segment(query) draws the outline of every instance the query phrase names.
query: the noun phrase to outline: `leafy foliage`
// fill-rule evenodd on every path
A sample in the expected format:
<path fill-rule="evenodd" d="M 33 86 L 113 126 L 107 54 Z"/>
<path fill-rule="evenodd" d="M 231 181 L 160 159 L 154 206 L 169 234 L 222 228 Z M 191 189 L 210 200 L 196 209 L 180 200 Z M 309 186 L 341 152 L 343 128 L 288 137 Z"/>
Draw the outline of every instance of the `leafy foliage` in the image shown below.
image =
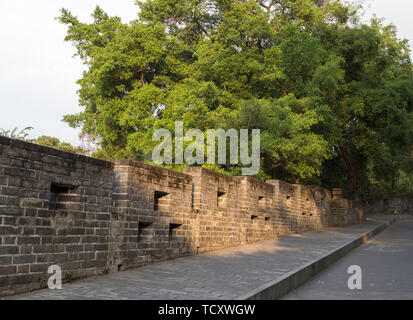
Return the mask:
<path fill-rule="evenodd" d="M 41 136 L 35 139 L 29 140 L 28 141 L 30 142 L 45 146 L 55 148 L 64 151 L 69 152 L 86 155 L 89 155 L 89 151 L 81 147 L 76 147 L 66 142 L 61 142 L 58 138 L 49 136 Z"/>
<path fill-rule="evenodd" d="M 262 166 L 259 178 L 280 178 L 288 181 L 346 188 L 350 197 L 370 190 L 381 181 L 396 181 L 401 176 L 409 175 L 412 139 L 413 78 L 408 43 L 397 38 L 394 26 L 384 26 L 381 20 L 373 19 L 370 24 L 352 24 L 358 17 L 357 7 L 334 0 L 149 0 L 138 2 L 140 13 L 136 20 L 124 25 L 119 17 L 110 17 L 99 8 L 94 11 L 92 24 L 82 23 L 65 8 L 58 19 L 69 27 L 66 40 L 74 44 L 87 69 L 80 81 L 79 100 L 83 110 L 75 115 L 67 115 L 64 119 L 70 126 L 82 128 L 83 134 L 99 137 L 103 156 L 143 160 L 153 149 L 152 133 L 163 126 L 173 131 L 175 120 L 183 120 L 185 128 L 197 128 L 205 131 L 210 128 L 256 128 L 262 131 Z M 213 168 L 237 175 L 238 168 L 229 165 Z"/>
<path fill-rule="evenodd" d="M 86 155 L 90 155 L 90 151 L 85 149 L 86 148 L 72 146 L 70 143 L 65 142 L 61 142 L 58 138 L 44 135 L 39 137 L 35 139 L 28 139 L 29 131 L 33 129 L 33 127 L 27 127 L 19 131 L 16 126 L 13 130 L 7 130 L 0 128 L 0 135 L 11 138 L 25 141 L 45 146 L 58 149 L 64 151 L 80 154 Z"/>
<path fill-rule="evenodd" d="M 6 130 L 2 128 L 0 128 L 0 135 L 14 139 L 23 140 L 25 140 L 29 134 L 28 131 L 32 130 L 34 128 L 32 127 L 27 127 L 19 131 L 18 127 L 16 127 L 11 130 Z"/>

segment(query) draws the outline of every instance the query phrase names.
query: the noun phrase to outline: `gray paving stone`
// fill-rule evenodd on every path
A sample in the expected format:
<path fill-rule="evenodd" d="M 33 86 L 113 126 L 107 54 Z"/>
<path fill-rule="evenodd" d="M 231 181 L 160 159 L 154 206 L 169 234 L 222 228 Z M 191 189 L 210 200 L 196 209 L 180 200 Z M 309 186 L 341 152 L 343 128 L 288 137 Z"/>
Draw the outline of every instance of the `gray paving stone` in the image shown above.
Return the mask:
<path fill-rule="evenodd" d="M 52 290 L 46 289 L 14 296 L 6 299 L 60 300 L 83 299 L 140 299 L 153 300 L 164 299 L 168 300 L 193 299 L 199 300 L 216 299 L 236 299 L 247 292 L 279 277 L 313 260 L 377 227 L 379 222 L 370 221 L 362 224 L 344 228 L 331 228 L 278 238 L 241 247 L 231 248 L 210 253 L 170 260 L 139 268 L 81 280 L 63 285 L 63 290 Z"/>
<path fill-rule="evenodd" d="M 369 241 L 347 255 L 316 276 L 301 287 L 281 299 L 287 300 L 362 300 L 413 300 L 413 217 L 401 216 L 398 221 Z M 361 267 L 362 273 L 362 290 L 349 290 L 347 283 L 350 276 L 347 271 L 350 265 L 357 265 Z"/>

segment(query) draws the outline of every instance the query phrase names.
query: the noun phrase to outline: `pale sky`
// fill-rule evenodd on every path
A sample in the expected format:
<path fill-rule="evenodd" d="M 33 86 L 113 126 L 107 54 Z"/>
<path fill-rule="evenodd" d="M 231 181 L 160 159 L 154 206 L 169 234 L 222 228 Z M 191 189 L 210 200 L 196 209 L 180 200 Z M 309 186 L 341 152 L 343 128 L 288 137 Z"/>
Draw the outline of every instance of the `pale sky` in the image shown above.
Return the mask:
<path fill-rule="evenodd" d="M 137 17 L 138 8 L 132 0 L 0 0 L 0 127 L 8 130 L 17 127 L 21 129 L 28 126 L 35 127 L 31 132 L 30 137 L 34 138 L 41 135 L 50 135 L 79 146 L 78 130 L 72 129 L 65 123 L 61 121 L 63 115 L 76 113 L 81 110 L 78 103 L 76 80 L 81 78 L 83 66 L 79 58 L 73 58 L 75 50 L 70 43 L 63 42 L 66 32 L 66 27 L 54 19 L 59 13 L 60 8 L 66 8 L 76 15 L 83 21 L 90 21 L 90 15 L 97 4 L 110 15 L 120 16 L 125 23 Z M 370 7 L 367 11 L 366 19 L 375 13 L 380 17 L 385 17 L 387 23 L 394 23 L 398 28 L 400 37 L 409 39 L 413 44 L 413 29 L 410 24 L 413 11 L 413 0 L 367 0 Z"/>

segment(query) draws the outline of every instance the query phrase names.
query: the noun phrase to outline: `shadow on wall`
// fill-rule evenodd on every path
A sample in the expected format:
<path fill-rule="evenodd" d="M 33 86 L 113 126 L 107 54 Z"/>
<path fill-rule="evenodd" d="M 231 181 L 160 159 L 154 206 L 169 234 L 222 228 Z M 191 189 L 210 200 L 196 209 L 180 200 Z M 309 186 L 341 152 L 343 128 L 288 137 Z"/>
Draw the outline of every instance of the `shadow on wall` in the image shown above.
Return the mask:
<path fill-rule="evenodd" d="M 44 287 L 46 283 L 48 266 L 55 264 L 60 265 L 67 280 L 131 268 L 163 260 L 230 247 L 327 226 L 345 226 L 353 224 L 363 219 L 358 213 L 353 202 L 342 198 L 337 189 L 333 198 L 330 191 L 321 188 L 292 185 L 276 180 L 264 182 L 247 177 L 232 177 L 197 167 L 185 167 L 185 174 L 129 160 L 115 160 L 108 162 L 16 140 L 0 137 L 0 295 L 13 294 Z"/>
<path fill-rule="evenodd" d="M 405 196 L 394 196 L 389 198 L 379 197 L 373 197 L 366 199 L 362 200 L 360 205 L 366 213 L 366 215 L 385 215 L 404 214 L 413 215 L 413 196 Z"/>
<path fill-rule="evenodd" d="M 113 163 L 106 162 L 21 141 L 0 137 L 0 236 L 1 240 L 0 253 L 0 295 L 18 293 L 46 286 L 48 276 L 47 272 L 49 265 L 58 264 L 63 268 L 63 277 L 68 280 L 75 278 L 104 273 L 107 266 L 109 227 L 111 216 L 113 173 Z"/>
<path fill-rule="evenodd" d="M 185 255 L 197 254 L 195 215 L 193 211 L 193 185 L 191 177 L 181 173 L 127 160 L 114 160 L 115 166 L 115 172 L 111 229 L 109 257 L 109 266 L 111 271 L 122 270 Z"/>

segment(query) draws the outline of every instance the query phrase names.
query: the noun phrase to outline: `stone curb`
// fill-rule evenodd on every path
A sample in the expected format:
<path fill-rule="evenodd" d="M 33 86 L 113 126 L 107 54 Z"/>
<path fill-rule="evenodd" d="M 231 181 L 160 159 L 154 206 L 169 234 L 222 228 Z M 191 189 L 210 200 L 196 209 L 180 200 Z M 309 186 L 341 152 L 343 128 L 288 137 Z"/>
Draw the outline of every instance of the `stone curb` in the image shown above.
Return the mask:
<path fill-rule="evenodd" d="M 370 231 L 352 240 L 340 247 L 329 252 L 318 259 L 310 262 L 288 273 L 281 277 L 267 283 L 236 299 L 239 300 L 275 300 L 282 297 L 291 291 L 299 287 L 320 272 L 354 249 L 361 245 L 385 229 L 397 220 L 394 218 L 388 221 L 371 219 L 370 221 L 380 222 L 381 224 Z"/>

